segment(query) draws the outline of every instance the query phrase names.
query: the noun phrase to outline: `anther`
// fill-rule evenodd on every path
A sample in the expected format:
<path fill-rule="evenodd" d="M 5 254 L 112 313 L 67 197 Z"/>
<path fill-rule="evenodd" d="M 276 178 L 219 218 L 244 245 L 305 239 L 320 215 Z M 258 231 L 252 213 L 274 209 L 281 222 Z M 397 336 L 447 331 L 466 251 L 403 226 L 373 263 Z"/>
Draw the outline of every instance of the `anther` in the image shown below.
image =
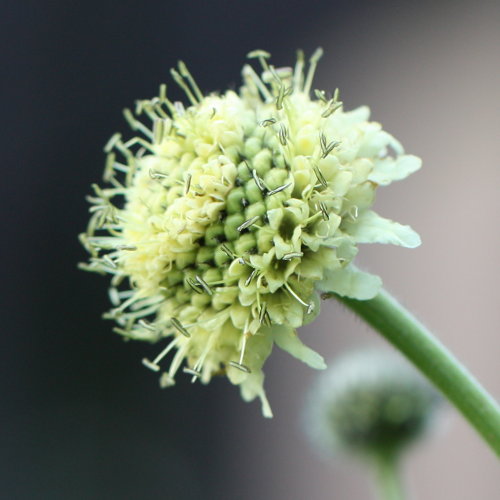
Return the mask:
<path fill-rule="evenodd" d="M 187 276 L 186 281 L 192 290 L 199 294 L 203 293 L 202 292 L 199 288 L 199 286 L 195 281 L 188 277 Z"/>
<path fill-rule="evenodd" d="M 196 275 L 196 279 L 199 284 L 208 295 L 213 295 L 213 293 L 209 286 L 200 276 Z"/>
<path fill-rule="evenodd" d="M 260 219 L 260 216 L 255 216 L 249 219 L 244 222 L 239 226 L 237 228 L 238 231 L 241 232 L 251 226 Z"/>
<path fill-rule="evenodd" d="M 108 141 L 104 147 L 104 152 L 108 153 L 112 152 L 111 151 L 121 139 L 121 134 L 119 133 L 115 133 Z"/>
<path fill-rule="evenodd" d="M 185 187 L 185 194 L 186 196 L 189 192 L 191 184 L 192 176 L 191 174 L 187 174 L 186 182 Z"/>
<path fill-rule="evenodd" d="M 257 269 L 254 269 L 248 277 L 245 282 L 244 285 L 246 287 L 248 286 L 257 273 L 258 272 Z"/>
<path fill-rule="evenodd" d="M 156 180 L 164 178 L 168 178 L 168 175 L 157 172 L 152 169 L 149 169 L 149 174 L 151 179 Z"/>
<path fill-rule="evenodd" d="M 284 124 L 281 123 L 279 128 L 278 135 L 280 143 L 284 146 L 286 146 L 287 142 L 288 135 L 288 131 Z"/>
<path fill-rule="evenodd" d="M 326 188 L 328 187 L 328 184 L 322 173 L 319 168 L 318 165 L 314 164 L 313 165 L 313 170 L 318 180 L 323 187 Z"/>
<path fill-rule="evenodd" d="M 222 245 L 221 243 L 221 249 L 229 258 L 234 259 L 235 257 L 235 255 L 230 249 L 227 245 L 228 244 L 223 243 Z"/>
<path fill-rule="evenodd" d="M 201 377 L 201 372 L 187 367 L 183 367 L 183 371 L 184 373 L 192 375 L 194 378 L 195 379 Z M 194 380 L 193 381 L 194 383 Z"/>
<path fill-rule="evenodd" d="M 269 70 L 269 66 L 267 63 L 267 59 L 271 58 L 271 54 L 266 51 L 258 49 L 258 50 L 251 51 L 251 52 L 247 54 L 247 58 L 251 59 L 256 58 L 258 59 L 264 71 L 268 71 Z"/>
<path fill-rule="evenodd" d="M 151 370 L 155 372 L 161 371 L 160 370 L 160 366 L 153 362 L 152 362 L 146 358 L 143 358 L 142 360 L 142 364 Z"/>
<path fill-rule="evenodd" d="M 324 202 L 319 202 L 318 205 L 318 207 L 320 210 L 324 220 L 326 221 L 330 219 L 329 218 L 328 210 Z"/>
<path fill-rule="evenodd" d="M 283 107 L 283 101 L 285 96 L 285 92 L 286 90 L 285 86 L 281 84 L 278 90 L 278 94 L 276 98 L 276 106 L 277 110 L 281 110 Z"/>
<path fill-rule="evenodd" d="M 247 373 L 251 373 L 251 371 L 249 367 L 247 367 L 247 366 L 235 361 L 229 361 L 229 365 L 243 372 Z"/>
<path fill-rule="evenodd" d="M 283 255 L 282 260 L 291 260 L 294 258 L 299 258 L 303 256 L 303 253 L 301 252 L 293 252 Z"/>
<path fill-rule="evenodd" d="M 189 332 L 186 329 L 180 322 L 177 318 L 173 317 L 172 317 L 170 321 L 171 321 L 172 325 L 175 328 L 183 335 L 188 338 L 191 336 Z"/>
<path fill-rule="evenodd" d="M 278 193 L 288 188 L 292 183 L 290 182 L 286 184 L 267 192 L 267 196 L 270 196 Z"/>
<path fill-rule="evenodd" d="M 327 103 L 328 101 L 326 94 L 324 90 L 315 89 L 314 92 L 315 95 L 317 99 L 323 101 L 321 102 Z"/>
<path fill-rule="evenodd" d="M 137 246 L 124 244 L 125 245 L 119 245 L 115 248 L 118 250 L 135 251 L 137 250 Z"/>
<path fill-rule="evenodd" d="M 153 123 L 153 140 L 155 144 L 159 144 L 163 141 L 165 129 L 165 123 L 163 119 L 157 118 Z"/>
<path fill-rule="evenodd" d="M 320 144 L 322 152 L 322 158 L 326 158 L 331 151 L 341 143 L 337 141 L 331 141 L 333 142 L 327 143 L 327 141 L 326 137 L 322 132 L 320 135 Z"/>
<path fill-rule="evenodd" d="M 266 119 L 260 122 L 260 126 L 265 127 L 269 126 L 270 125 L 275 124 L 277 120 L 275 118 L 271 117 L 271 118 Z"/>
<path fill-rule="evenodd" d="M 175 380 L 166 372 L 165 372 L 160 376 L 159 383 L 161 388 L 166 388 L 175 385 Z"/>
<path fill-rule="evenodd" d="M 258 188 L 263 192 L 267 191 L 267 189 L 263 181 L 258 175 L 255 169 L 253 169 L 251 170 L 252 176 Z"/>

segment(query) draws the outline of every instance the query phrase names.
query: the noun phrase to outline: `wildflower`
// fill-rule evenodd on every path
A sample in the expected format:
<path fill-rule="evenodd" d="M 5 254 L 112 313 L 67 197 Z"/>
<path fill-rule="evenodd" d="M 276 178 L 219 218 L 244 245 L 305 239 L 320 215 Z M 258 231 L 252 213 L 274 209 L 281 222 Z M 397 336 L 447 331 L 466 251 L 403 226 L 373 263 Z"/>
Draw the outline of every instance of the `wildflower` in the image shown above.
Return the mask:
<path fill-rule="evenodd" d="M 394 352 L 374 350 L 362 350 L 346 354 L 335 363 L 319 378 L 316 387 L 311 391 L 306 411 L 306 430 L 313 441 L 326 451 L 333 454 L 345 451 L 371 458 L 379 455 L 396 458 L 405 447 L 422 435 L 432 421 L 441 398 L 429 383 L 405 360 Z"/>
<path fill-rule="evenodd" d="M 243 67 L 243 85 L 239 92 L 203 95 L 182 61 L 171 76 L 187 95 L 188 105 L 168 100 L 164 84 L 154 99 L 137 101 L 135 113 L 125 109 L 125 118 L 138 136 L 126 140 L 116 133 L 104 148 L 108 155 L 104 175 L 105 187 L 94 186 L 89 226 L 80 239 L 91 256 L 84 269 L 112 275 L 110 293 L 113 308 L 105 315 L 117 322 L 116 332 L 128 338 L 156 342 L 168 339 L 166 346 L 154 360 L 144 360 L 145 365 L 161 374 L 161 386 L 173 385 L 176 372 L 184 365 L 184 371 L 207 384 L 214 374 L 225 373 L 232 383 L 239 385 L 245 401 L 260 397 L 264 415 L 272 416 L 263 387 L 263 365 L 274 343 L 314 368 L 325 368 L 324 359 L 301 342 L 295 329 L 313 320 L 319 311 L 319 292 L 326 291 L 360 299 L 372 298 L 381 286 L 380 278 L 357 270 L 352 264 L 359 243 L 381 242 L 413 247 L 421 241 L 412 229 L 383 218 L 371 210 L 377 187 L 403 178 L 421 167 L 419 158 L 403 154 L 403 147 L 376 122 L 369 122 L 369 108 L 363 107 L 344 113 L 337 89 L 332 96 L 317 90 L 310 97 L 315 69 L 322 52 L 315 51 L 305 72 L 303 53 L 299 52 L 295 69 L 273 67 L 265 51 L 254 51 L 248 56 L 259 60 L 263 70 L 260 76 L 250 64 Z M 165 356 L 173 354 L 168 370 L 163 368 Z"/>

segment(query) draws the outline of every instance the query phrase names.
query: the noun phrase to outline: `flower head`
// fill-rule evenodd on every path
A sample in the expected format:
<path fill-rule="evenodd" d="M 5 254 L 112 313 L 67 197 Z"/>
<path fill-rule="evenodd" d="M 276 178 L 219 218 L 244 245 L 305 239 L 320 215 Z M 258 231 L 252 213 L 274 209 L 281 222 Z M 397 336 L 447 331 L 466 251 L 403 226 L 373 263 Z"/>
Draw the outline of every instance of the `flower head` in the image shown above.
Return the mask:
<path fill-rule="evenodd" d="M 306 429 L 313 442 L 331 453 L 347 451 L 357 454 L 391 454 L 398 453 L 422 434 L 431 422 L 442 399 L 436 391 L 405 359 L 391 351 L 365 350 L 346 354 L 330 367 L 318 380 L 316 387 L 311 391 L 306 411 Z"/>
<path fill-rule="evenodd" d="M 162 371 L 161 386 L 172 385 L 178 368 L 207 383 L 214 374 L 226 373 L 231 382 L 240 386 L 244 400 L 260 397 L 266 417 L 272 415 L 263 390 L 263 364 L 275 344 L 315 368 L 325 368 L 323 358 L 300 342 L 295 329 L 312 320 L 320 310 L 318 292 L 331 291 L 359 299 L 373 298 L 381 284 L 380 278 L 358 271 L 352 264 L 359 243 L 384 242 L 412 247 L 419 244 L 419 236 L 409 228 L 383 218 L 371 210 L 377 186 L 403 178 L 420 167 L 420 159 L 403 154 L 403 147 L 376 122 L 368 122 L 369 110 L 364 107 L 345 113 L 336 90 L 332 96 L 317 90 L 310 96 L 315 68 L 322 51 L 312 55 L 307 72 L 300 52 L 294 69 L 270 66 L 266 51 L 254 51 L 248 56 L 259 60 L 263 70 L 260 76 L 250 64 L 243 67 L 243 85 L 239 92 L 203 95 L 182 61 L 171 76 L 187 95 L 189 106 L 168 100 L 164 84 L 154 99 L 138 101 L 135 114 L 125 109 L 125 117 L 137 136 L 125 141 L 118 133 L 106 144 L 107 160 L 104 176 L 106 187 L 94 186 L 95 195 L 90 198 L 92 215 L 86 233 L 80 237 L 91 256 L 85 269 L 112 275 L 110 297 L 114 307 L 106 316 L 117 321 L 117 332 L 130 339 L 168 342 L 156 359 L 143 361 L 154 371 Z M 169 368 L 163 371 L 164 359 L 171 352 Z"/>

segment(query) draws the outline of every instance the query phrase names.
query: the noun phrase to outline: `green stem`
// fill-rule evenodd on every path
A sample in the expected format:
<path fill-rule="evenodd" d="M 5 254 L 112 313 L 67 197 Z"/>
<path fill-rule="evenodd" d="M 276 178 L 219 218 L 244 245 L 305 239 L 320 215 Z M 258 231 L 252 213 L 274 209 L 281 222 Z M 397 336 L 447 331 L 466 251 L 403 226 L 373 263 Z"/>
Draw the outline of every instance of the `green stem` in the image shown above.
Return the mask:
<path fill-rule="evenodd" d="M 419 368 L 447 397 L 482 436 L 495 452 L 500 457 L 500 407 L 475 379 L 445 347 L 414 317 L 388 293 L 382 290 L 375 298 L 363 301 L 342 297 L 335 294 L 329 294 L 347 306 L 381 334 Z"/>
<path fill-rule="evenodd" d="M 380 500 L 404 500 L 404 495 L 401 481 L 399 473 L 399 466 L 398 456 L 393 453 L 387 454 L 381 454 L 376 455 L 374 458 L 377 478 L 379 490 Z"/>

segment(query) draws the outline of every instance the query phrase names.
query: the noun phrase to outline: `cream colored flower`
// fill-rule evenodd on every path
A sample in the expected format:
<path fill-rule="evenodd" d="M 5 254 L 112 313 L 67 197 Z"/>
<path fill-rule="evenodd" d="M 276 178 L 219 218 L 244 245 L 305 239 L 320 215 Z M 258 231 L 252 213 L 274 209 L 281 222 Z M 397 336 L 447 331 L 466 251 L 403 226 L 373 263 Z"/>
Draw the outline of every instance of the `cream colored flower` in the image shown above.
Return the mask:
<path fill-rule="evenodd" d="M 147 126 L 126 109 L 125 117 L 138 136 L 125 141 L 116 133 L 105 147 L 108 157 L 104 178 L 107 188 L 94 187 L 89 227 L 81 239 L 91 256 L 85 269 L 113 275 L 109 293 L 114 307 L 106 316 L 117 321 L 116 331 L 128 338 L 168 343 L 155 360 L 144 363 L 161 374 L 161 386 L 171 385 L 179 368 L 205 383 L 215 374 L 224 373 L 239 387 L 246 401 L 260 396 L 265 416 L 272 416 L 263 388 L 263 365 L 275 344 L 315 368 L 325 368 L 324 360 L 301 342 L 294 330 L 312 320 L 319 312 L 318 292 L 328 291 L 360 299 L 373 298 L 382 284 L 379 278 L 360 271 L 352 265 L 359 243 L 391 243 L 415 248 L 421 241 L 412 229 L 383 218 L 371 210 L 377 187 L 403 178 L 421 167 L 419 158 L 404 154 L 403 147 L 376 122 L 369 122 L 369 109 L 364 107 L 345 113 L 336 90 L 332 97 L 319 90 L 310 97 L 313 76 L 321 51 L 313 54 L 306 73 L 301 52 L 294 68 L 276 68 L 268 63 L 269 54 L 257 50 L 248 56 L 259 59 L 263 69 L 261 76 L 249 65 L 244 65 L 241 91 L 203 95 L 183 63 L 171 74 L 187 95 L 189 106 L 168 99 L 163 85 L 157 98 L 137 102 L 136 114 L 151 122 Z M 169 369 L 163 369 L 164 359 L 171 352 Z"/>

